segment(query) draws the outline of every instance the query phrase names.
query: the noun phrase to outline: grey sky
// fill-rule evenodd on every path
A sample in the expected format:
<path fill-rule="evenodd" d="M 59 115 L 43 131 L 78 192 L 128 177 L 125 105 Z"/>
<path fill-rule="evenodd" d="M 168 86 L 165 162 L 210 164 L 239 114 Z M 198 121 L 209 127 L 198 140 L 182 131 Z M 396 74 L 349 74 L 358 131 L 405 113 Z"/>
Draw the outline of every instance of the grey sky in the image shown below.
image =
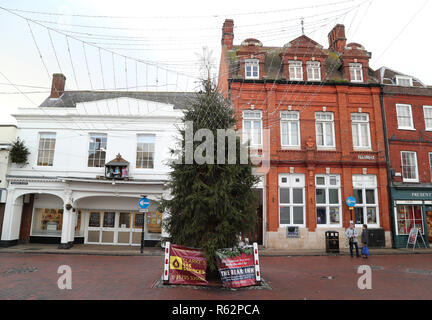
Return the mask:
<path fill-rule="evenodd" d="M 300 35 L 300 18 L 305 17 L 305 34 L 327 48 L 327 34 L 336 23 L 342 23 L 346 26 L 348 42 L 358 42 L 372 53 L 371 67 L 377 69 L 383 65 L 414 76 L 427 84 L 432 84 L 432 63 L 430 59 L 432 43 L 426 34 L 431 28 L 432 1 L 419 0 L 403 1 L 374 0 L 276 1 L 266 2 L 254 0 L 242 1 L 222 0 L 216 1 L 174 1 L 106 0 L 16 1 L 0 1 L 0 7 L 11 9 L 46 12 L 56 14 L 46 15 L 17 11 L 12 12 L 29 19 L 44 21 L 36 23 L 26 20 L 4 10 L 0 10 L 0 38 L 2 42 L 0 53 L 0 72 L 27 94 L 26 98 L 0 74 L 0 117 L 14 111 L 17 106 L 37 106 L 48 96 L 51 80 L 48 74 L 62 71 L 66 75 L 68 89 L 100 89 L 126 88 L 130 90 L 149 90 L 172 91 L 193 90 L 197 88 L 196 79 L 199 75 L 199 55 L 205 45 L 212 51 L 216 74 L 220 56 L 221 27 L 225 18 L 233 18 L 235 25 L 235 43 L 239 43 L 246 38 L 253 37 L 260 40 L 267 46 L 281 46 Z M 106 16 L 110 17 L 80 17 L 76 15 Z M 101 47 L 114 52 L 114 54 L 96 47 Z"/>

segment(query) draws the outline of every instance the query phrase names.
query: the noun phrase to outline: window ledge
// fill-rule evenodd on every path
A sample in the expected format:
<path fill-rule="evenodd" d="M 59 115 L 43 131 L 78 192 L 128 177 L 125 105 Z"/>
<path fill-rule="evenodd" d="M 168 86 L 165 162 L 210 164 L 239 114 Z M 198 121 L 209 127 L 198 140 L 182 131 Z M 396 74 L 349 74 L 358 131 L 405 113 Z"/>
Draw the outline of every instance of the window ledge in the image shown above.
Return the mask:
<path fill-rule="evenodd" d="M 336 151 L 336 147 L 317 147 L 317 151 Z"/>
<path fill-rule="evenodd" d="M 416 129 L 414 128 L 408 128 L 398 127 L 398 130 L 412 131 L 416 131 Z"/>

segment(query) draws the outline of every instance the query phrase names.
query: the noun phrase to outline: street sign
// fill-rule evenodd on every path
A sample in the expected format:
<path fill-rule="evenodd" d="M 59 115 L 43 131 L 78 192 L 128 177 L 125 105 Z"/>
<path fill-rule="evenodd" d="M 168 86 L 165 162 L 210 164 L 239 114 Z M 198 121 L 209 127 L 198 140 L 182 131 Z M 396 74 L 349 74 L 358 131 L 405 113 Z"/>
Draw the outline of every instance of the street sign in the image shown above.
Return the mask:
<path fill-rule="evenodd" d="M 147 213 L 150 211 L 147 209 L 140 209 L 139 212 L 142 213 Z"/>
<path fill-rule="evenodd" d="M 150 200 L 147 198 L 141 198 L 138 202 L 139 207 L 142 209 L 147 209 L 150 205 Z"/>
<path fill-rule="evenodd" d="M 353 197 L 351 196 L 346 199 L 346 203 L 350 208 L 355 206 L 356 204 L 356 199 Z"/>

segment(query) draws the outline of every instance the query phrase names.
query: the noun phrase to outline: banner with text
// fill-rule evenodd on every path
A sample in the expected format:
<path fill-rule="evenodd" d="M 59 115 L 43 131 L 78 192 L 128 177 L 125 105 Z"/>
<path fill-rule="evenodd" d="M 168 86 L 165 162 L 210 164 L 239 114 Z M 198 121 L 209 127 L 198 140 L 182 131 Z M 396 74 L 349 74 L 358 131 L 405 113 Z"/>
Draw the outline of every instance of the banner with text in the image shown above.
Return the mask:
<path fill-rule="evenodd" d="M 195 285 L 207 285 L 206 275 L 207 261 L 203 254 L 200 250 L 172 244 L 170 247 L 169 262 L 169 283 L 172 284 Z"/>
<path fill-rule="evenodd" d="M 251 247 L 246 247 L 244 248 L 235 248 L 221 249 L 216 251 L 216 255 L 219 272 L 222 282 L 225 287 L 233 288 L 256 285 L 256 281 L 253 248 Z"/>

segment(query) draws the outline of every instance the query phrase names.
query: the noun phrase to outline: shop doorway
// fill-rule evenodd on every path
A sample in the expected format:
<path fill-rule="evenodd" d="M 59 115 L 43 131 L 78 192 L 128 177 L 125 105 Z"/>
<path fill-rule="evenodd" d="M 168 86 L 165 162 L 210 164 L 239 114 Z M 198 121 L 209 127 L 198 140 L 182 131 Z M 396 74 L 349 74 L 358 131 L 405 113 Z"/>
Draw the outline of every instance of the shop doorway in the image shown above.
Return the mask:
<path fill-rule="evenodd" d="M 258 242 L 258 245 L 263 245 L 263 189 L 255 189 L 255 191 L 258 195 L 259 199 L 258 202 L 258 206 L 256 211 L 257 217 L 257 223 L 255 227 L 254 231 L 243 236 L 243 240 L 246 238 L 248 238 L 250 244 L 254 242 Z"/>

